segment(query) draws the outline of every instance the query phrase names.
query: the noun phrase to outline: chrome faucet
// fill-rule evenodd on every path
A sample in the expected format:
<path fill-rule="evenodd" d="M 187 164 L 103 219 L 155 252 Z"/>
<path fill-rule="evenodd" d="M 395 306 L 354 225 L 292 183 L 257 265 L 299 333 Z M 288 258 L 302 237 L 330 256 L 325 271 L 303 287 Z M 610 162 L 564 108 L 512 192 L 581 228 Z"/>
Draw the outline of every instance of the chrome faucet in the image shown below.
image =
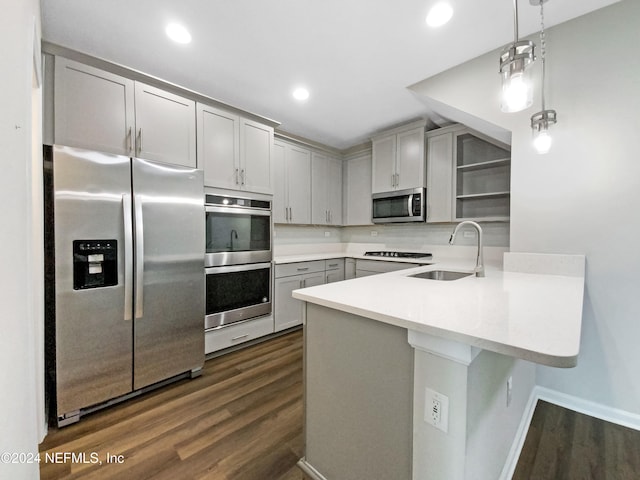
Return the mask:
<path fill-rule="evenodd" d="M 483 234 L 481 226 L 477 223 L 473 221 L 461 221 L 455 228 L 449 240 L 449 244 L 452 245 L 455 239 L 456 234 L 461 227 L 465 225 L 470 225 L 474 227 L 477 231 L 478 239 L 478 250 L 477 254 L 476 265 L 474 271 L 477 277 L 484 277 L 483 246 Z"/>

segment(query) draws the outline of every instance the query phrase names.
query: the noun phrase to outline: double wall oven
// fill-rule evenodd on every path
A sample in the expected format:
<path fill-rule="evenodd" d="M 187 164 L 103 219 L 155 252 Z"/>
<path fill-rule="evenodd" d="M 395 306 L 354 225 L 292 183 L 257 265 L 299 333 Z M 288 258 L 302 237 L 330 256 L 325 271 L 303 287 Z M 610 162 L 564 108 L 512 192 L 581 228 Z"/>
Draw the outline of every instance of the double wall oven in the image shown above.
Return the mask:
<path fill-rule="evenodd" d="M 272 310 L 272 233 L 271 200 L 262 198 L 244 198 L 210 194 L 205 194 L 206 225 L 206 248 L 205 263 L 206 285 L 206 309 L 205 330 L 218 328 L 270 314 Z"/>

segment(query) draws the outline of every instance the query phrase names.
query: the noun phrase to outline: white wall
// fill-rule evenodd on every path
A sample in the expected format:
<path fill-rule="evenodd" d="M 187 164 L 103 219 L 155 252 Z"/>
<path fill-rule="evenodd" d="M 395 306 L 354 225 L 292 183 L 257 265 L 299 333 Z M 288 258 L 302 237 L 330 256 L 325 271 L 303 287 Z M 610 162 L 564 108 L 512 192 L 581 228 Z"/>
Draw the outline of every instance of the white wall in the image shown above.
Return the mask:
<path fill-rule="evenodd" d="M 640 261 L 638 242 L 640 235 L 640 159 L 638 136 L 640 129 L 640 59 L 636 51 L 640 41 L 640 1 L 626 0 L 548 30 L 547 108 L 557 109 L 559 123 L 553 128 L 554 144 L 548 155 L 535 155 L 530 145 L 529 116 L 539 110 L 539 94 L 532 108 L 516 114 L 502 114 L 498 106 L 499 77 L 497 73 L 498 52 L 493 52 L 412 86 L 417 93 L 512 131 L 511 227 L 510 232 L 511 251 L 567 253 L 584 253 L 587 257 L 587 268 L 581 349 L 577 367 L 572 369 L 537 368 L 537 384 L 635 414 L 640 414 Z M 538 15 L 538 8 L 522 10 L 521 15 Z M 551 1 L 545 11 L 554 8 Z"/>
<path fill-rule="evenodd" d="M 40 169 L 32 174 L 34 153 L 37 160 L 40 154 L 32 150 L 32 141 L 39 142 L 41 127 L 32 128 L 32 115 L 39 116 L 40 106 L 36 105 L 32 112 L 32 100 L 39 103 L 39 92 L 32 89 L 34 66 L 34 20 L 38 36 L 40 31 L 40 6 L 38 0 L 2 0 L 0 7 L 0 42 L 3 46 L 0 67 L 0 159 L 3 174 L 0 178 L 0 204 L 2 208 L 2 219 L 0 261 L 2 268 L 0 291 L 0 303 L 2 326 L 0 343 L 0 452 L 36 453 L 42 432 L 43 413 L 42 408 L 42 288 L 41 257 L 33 253 L 43 250 L 41 237 L 32 240 L 34 234 L 41 235 L 41 195 L 38 189 L 42 181 L 37 181 Z M 39 478 L 38 463 L 8 464 L 0 461 L 0 478 L 23 479 Z"/>

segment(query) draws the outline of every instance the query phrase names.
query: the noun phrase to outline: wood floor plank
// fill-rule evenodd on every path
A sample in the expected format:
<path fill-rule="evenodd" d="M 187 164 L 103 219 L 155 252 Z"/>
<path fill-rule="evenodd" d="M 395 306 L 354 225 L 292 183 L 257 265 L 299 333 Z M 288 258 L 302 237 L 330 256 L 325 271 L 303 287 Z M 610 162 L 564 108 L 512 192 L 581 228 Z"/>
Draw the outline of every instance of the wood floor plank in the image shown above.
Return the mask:
<path fill-rule="evenodd" d="M 149 478 L 194 479 L 209 472 L 209 478 L 222 480 L 239 469 L 255 472 L 256 477 L 279 479 L 271 476 L 273 472 L 291 473 L 299 470 L 295 465 L 302 450 L 302 332 L 297 331 L 245 349 L 208 360 L 200 378 L 180 381 L 126 402 L 83 418 L 79 423 L 62 429 L 50 428 L 49 434 L 41 446 L 41 452 L 96 452 L 103 461 L 103 465 L 63 463 L 41 464 L 41 479 L 68 479 Z M 124 455 L 123 464 L 105 464 L 103 458 L 107 453 Z M 215 466 L 222 460 L 234 455 L 235 460 L 224 464 L 224 472 Z M 250 442 L 261 440 L 260 446 Z M 270 472 L 260 472 L 265 467 Z M 242 460 L 237 454 L 243 452 Z"/>
<path fill-rule="evenodd" d="M 77 424 L 61 429 L 52 428 L 40 448 L 42 454 L 97 453 L 103 465 L 65 461 L 42 462 L 40 468 L 42 480 L 84 480 L 127 479 L 146 480 L 309 480 L 295 464 L 303 456 L 302 333 L 297 331 L 251 347 L 207 360 L 201 378 L 180 381 L 84 418 Z M 640 432 L 586 416 L 543 401 L 538 401 L 513 479 L 518 480 L 602 480 L 638 480 L 640 471 Z M 107 454 L 123 455 L 124 463 L 106 463 Z"/>
<path fill-rule="evenodd" d="M 549 479 L 568 480 L 639 480 L 640 474 L 640 432 L 576 412 L 542 401 L 538 401 L 513 478 L 515 480 L 545 480 Z"/>

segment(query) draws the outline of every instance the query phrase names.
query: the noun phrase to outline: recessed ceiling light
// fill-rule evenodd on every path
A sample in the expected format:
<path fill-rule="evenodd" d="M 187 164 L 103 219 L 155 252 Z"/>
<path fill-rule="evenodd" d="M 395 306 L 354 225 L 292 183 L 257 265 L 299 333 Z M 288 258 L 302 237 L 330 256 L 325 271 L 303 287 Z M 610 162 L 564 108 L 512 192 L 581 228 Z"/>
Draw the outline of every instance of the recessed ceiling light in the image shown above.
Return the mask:
<path fill-rule="evenodd" d="M 292 94 L 295 99 L 299 101 L 306 101 L 309 97 L 310 93 L 309 92 L 306 88 L 302 87 L 299 87 L 294 90 Z"/>
<path fill-rule="evenodd" d="M 169 23 L 166 28 L 165 31 L 169 38 L 178 43 L 187 44 L 191 42 L 191 35 L 184 26 L 174 23 Z"/>
<path fill-rule="evenodd" d="M 452 18 L 453 12 L 452 6 L 445 2 L 439 2 L 430 9 L 426 18 L 426 22 L 428 26 L 433 27 L 437 27 L 441 26 L 445 24 Z"/>

